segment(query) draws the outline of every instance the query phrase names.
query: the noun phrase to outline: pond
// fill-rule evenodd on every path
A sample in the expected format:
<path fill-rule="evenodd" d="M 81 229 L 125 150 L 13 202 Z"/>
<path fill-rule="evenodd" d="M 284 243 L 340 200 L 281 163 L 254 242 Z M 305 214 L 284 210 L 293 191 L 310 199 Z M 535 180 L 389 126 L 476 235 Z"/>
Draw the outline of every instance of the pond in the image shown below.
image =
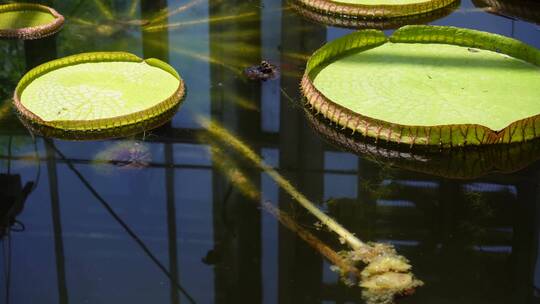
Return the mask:
<path fill-rule="evenodd" d="M 284 0 L 42 0 L 67 18 L 63 29 L 55 36 L 33 41 L 0 40 L 0 217 L 2 252 L 0 262 L 0 304 L 44 303 L 363 303 L 360 288 L 347 286 L 331 268 L 333 264 L 302 238 L 298 231 L 308 231 L 337 251 L 346 247 L 304 210 L 274 176 L 280 175 L 297 191 L 364 241 L 390 243 L 411 262 L 415 275 L 425 283 L 415 294 L 399 299 L 399 303 L 539 303 L 540 299 L 540 173 L 538 143 L 493 151 L 431 155 L 387 151 L 339 133 L 326 122 L 303 111 L 299 86 L 308 56 L 323 45 L 354 30 L 320 24 L 302 17 Z M 104 140 L 74 141 L 32 136 L 11 110 L 11 97 L 23 73 L 44 62 L 74 54 L 98 51 L 127 51 L 144 58 L 160 58 L 181 73 L 188 92 L 173 120 L 158 128 L 134 135 Z M 540 27 L 534 23 L 478 7 L 469 0 L 463 0 L 453 12 L 429 23 L 470 28 L 513 37 L 540 49 Z M 264 60 L 280 69 L 278 74 L 261 81 L 245 76 L 243 70 Z M 228 143 L 238 140 L 269 165 L 262 171 L 259 163 L 245 158 L 246 151 Z M 281 224 L 271 211 L 279 208 L 295 226 Z M 535 19 L 534 12 L 521 7 L 525 20 Z"/>

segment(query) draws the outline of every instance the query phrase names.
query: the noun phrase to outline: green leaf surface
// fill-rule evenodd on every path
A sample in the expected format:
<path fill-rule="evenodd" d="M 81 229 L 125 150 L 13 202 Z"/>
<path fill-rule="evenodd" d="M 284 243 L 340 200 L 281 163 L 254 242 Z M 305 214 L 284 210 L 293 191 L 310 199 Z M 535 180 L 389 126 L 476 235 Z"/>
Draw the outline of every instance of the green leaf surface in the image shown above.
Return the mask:
<path fill-rule="evenodd" d="M 93 120 L 126 115 L 142 111 L 159 103 L 173 95 L 179 85 L 179 80 L 169 73 L 143 62 L 102 62 L 98 63 L 86 63 L 65 67 L 46 74 L 36 79 L 26 87 L 21 96 L 21 101 L 24 106 L 45 121 L 68 120 Z"/>
<path fill-rule="evenodd" d="M 540 76 L 540 51 L 517 40 L 489 33 L 450 27 L 422 26 L 408 26 L 400 29 L 387 39 L 381 31 L 359 31 L 336 40 L 322 47 L 309 60 L 302 84 L 302 89 L 310 106 L 341 126 L 370 137 L 410 145 L 434 145 L 445 147 L 519 142 L 539 137 L 540 133 Z"/>
<path fill-rule="evenodd" d="M 38 11 L 32 11 L 28 10 L 26 11 L 16 11 L 0 12 L 0 29 L 15 29 L 31 27 L 39 26 L 51 23 L 56 19 L 52 14 L 46 12 Z"/>
<path fill-rule="evenodd" d="M 43 5 L 31 3 L 13 3 L 9 4 L 0 4 L 0 38 L 7 38 L 28 40 L 46 37 L 54 34 L 60 30 L 64 22 L 64 17 L 55 10 L 49 7 Z"/>
<path fill-rule="evenodd" d="M 353 111 L 374 118 L 398 124 L 423 126 L 455 124 L 480 124 L 495 130 L 500 130 L 517 120 L 540 113 L 540 68 L 529 63 L 496 52 L 444 44 L 409 44 L 389 42 L 379 47 L 363 52 L 359 52 L 340 58 L 326 66 L 314 77 L 315 87 L 328 98 Z"/>
<path fill-rule="evenodd" d="M 15 95 L 15 106 L 23 116 L 23 120 L 31 129 L 38 129 L 39 133 L 53 134 L 57 137 L 83 139 L 87 135 L 93 139 L 103 134 L 116 134 L 110 130 L 122 128 L 132 133 L 143 129 L 136 130 L 138 125 L 156 127 L 172 117 L 184 94 L 184 84 L 177 72 L 171 66 L 157 59 L 144 60 L 132 54 L 119 52 L 87 53 L 61 58 L 39 66 L 27 73 L 19 83 Z M 69 133 L 65 135 L 60 132 L 65 131 Z M 44 131 L 40 132 L 42 126 Z"/>

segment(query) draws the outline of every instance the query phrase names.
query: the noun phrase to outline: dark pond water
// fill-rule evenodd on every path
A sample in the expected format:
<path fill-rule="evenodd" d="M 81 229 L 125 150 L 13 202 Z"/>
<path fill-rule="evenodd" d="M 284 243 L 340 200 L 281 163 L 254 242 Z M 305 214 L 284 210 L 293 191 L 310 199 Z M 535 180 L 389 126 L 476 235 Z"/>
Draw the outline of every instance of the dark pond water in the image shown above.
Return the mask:
<path fill-rule="evenodd" d="M 359 289 L 346 287 L 330 269 L 330 263 L 294 233 L 282 226 L 256 202 L 262 200 L 287 211 L 302 227 L 311 230 L 338 251 L 342 247 L 333 235 L 314 229 L 315 219 L 302 210 L 271 178 L 230 149 L 223 150 L 216 139 L 209 137 L 199 122 L 201 117 L 213 120 L 245 142 L 311 200 L 364 240 L 390 242 L 413 263 L 415 274 L 426 283 L 416 294 L 400 301 L 406 303 L 540 303 L 540 169 L 535 163 L 540 151 L 533 146 L 516 153 L 502 152 L 491 158 L 480 153 L 463 162 L 464 156 L 446 155 L 427 163 L 421 155 L 414 161 L 404 161 L 366 154 L 356 155 L 339 147 L 337 136 L 318 132 L 326 127 L 313 125 L 299 105 L 299 82 L 307 56 L 323 44 L 351 31 L 322 25 L 303 19 L 282 0 L 145 0 L 47 1 L 69 19 L 59 36 L 35 42 L 0 41 L 0 206 L 2 255 L 0 262 L 0 303 L 189 303 L 190 298 L 199 303 L 362 303 Z M 31 67 L 52 59 L 82 52 L 115 50 L 164 59 L 181 72 L 188 88 L 187 98 L 172 121 L 159 129 L 126 138 L 86 142 L 74 142 L 32 137 L 11 112 L 9 99 L 19 78 Z M 540 48 L 540 30 L 538 25 L 478 10 L 469 0 L 464 0 L 458 10 L 432 24 L 466 27 L 511 36 Z M 248 80 L 242 74 L 243 68 L 259 63 L 263 58 L 282 68 L 280 78 L 263 82 Z M 143 32 L 138 23 L 125 21 L 167 15 L 152 32 Z M 252 185 L 254 195 L 235 185 L 234 165 Z M 511 173 L 491 173 L 495 167 Z"/>

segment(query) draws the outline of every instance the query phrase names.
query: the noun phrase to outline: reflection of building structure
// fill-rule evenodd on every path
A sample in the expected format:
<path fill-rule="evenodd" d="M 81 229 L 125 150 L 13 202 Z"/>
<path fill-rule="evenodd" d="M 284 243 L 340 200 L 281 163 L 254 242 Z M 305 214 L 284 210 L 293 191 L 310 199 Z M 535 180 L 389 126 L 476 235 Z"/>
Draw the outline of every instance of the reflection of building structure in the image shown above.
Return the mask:
<path fill-rule="evenodd" d="M 189 33 L 140 33 L 143 55 L 176 62 L 195 89 L 188 92 L 189 111 L 210 115 L 242 138 L 280 168 L 281 172 L 313 201 L 322 202 L 336 198 L 339 204 L 320 205 L 364 239 L 393 241 L 404 255 L 411 258 L 419 276 L 430 283 L 416 297 L 418 303 L 431 303 L 440 297 L 475 299 L 474 303 L 531 302 L 537 247 L 536 169 L 504 177 L 495 175 L 472 182 L 456 182 L 395 169 L 369 162 L 325 144 L 307 125 L 302 112 L 281 96 L 280 87 L 294 99 L 298 99 L 298 68 L 292 57 L 310 53 L 326 41 L 327 29 L 304 21 L 289 12 L 274 13 L 275 3 L 264 0 L 265 9 L 246 1 L 210 1 L 204 8 L 212 16 L 231 16 L 241 11 L 256 17 L 208 24 L 209 45 L 200 47 L 196 38 L 192 38 L 200 63 L 196 65 L 190 62 L 194 57 L 181 49 Z M 230 188 L 230 182 L 213 166 L 207 143 L 199 143 L 195 124 L 176 121 L 148 136 L 147 141 L 153 156 L 148 168 L 137 171 L 120 171 L 116 177 L 98 175 L 90 168 L 92 156 L 109 143 L 55 143 L 110 202 L 114 208 L 168 268 L 171 275 L 202 302 L 274 302 L 287 303 L 333 301 L 356 301 L 358 295 L 338 284 L 321 257 L 288 230 L 268 224 L 256 205 Z M 99 205 L 52 149 L 46 149 L 44 180 L 25 213 L 30 223 L 19 251 L 29 248 L 39 250 L 39 257 L 21 252 L 24 259 L 16 261 L 19 270 L 30 274 L 33 266 L 41 270 L 34 279 L 51 288 L 38 290 L 29 301 L 41 297 L 52 303 L 82 302 L 87 296 L 96 302 L 113 299 L 153 302 L 185 302 L 184 298 Z M 281 62 L 282 80 L 260 84 L 246 81 L 237 73 L 242 64 L 255 64 L 265 57 Z M 263 194 L 279 202 L 279 207 L 294 214 L 306 226 L 314 221 L 295 206 L 294 201 L 271 184 L 256 170 L 246 168 L 252 181 L 268 191 Z M 50 51 L 40 58 L 28 48 L 26 57 L 30 66 L 57 56 L 53 40 L 41 49 Z M 144 13 L 165 9 L 167 1 L 141 1 Z M 26 287 L 33 279 L 22 275 L 13 284 L 14 291 L 29 293 Z M 264 19 L 280 17 L 282 30 L 265 27 Z M 207 88 L 198 75 L 210 75 Z M 209 90 L 211 95 L 206 99 L 196 90 Z M 484 209 L 494 213 L 493 218 L 478 212 Z M 482 192 L 481 197 L 471 196 L 471 192 Z M 155 40 L 168 43 L 156 45 Z M 43 204 L 48 198 L 52 204 Z"/>
<path fill-rule="evenodd" d="M 280 167 L 284 172 L 286 177 L 294 182 L 300 191 L 313 201 L 320 203 L 323 195 L 323 143 L 311 133 L 302 116 L 302 112 L 295 108 L 291 107 L 289 100 L 282 98 L 280 115 L 281 131 L 279 142 L 279 151 Z M 279 227 L 279 297 L 280 303 L 286 303 L 315 302 L 321 299 L 321 286 L 323 267 L 322 258 L 312 250 L 298 237 L 283 227 Z M 326 29 L 322 26 L 313 25 L 293 14 L 283 15 L 282 23 L 283 31 L 281 37 L 281 47 L 288 52 L 300 54 L 310 54 L 326 40 Z M 293 214 L 297 213 L 301 223 L 308 225 L 313 224 L 313 219 L 297 208 L 293 199 L 282 190 L 279 197 L 279 207 Z M 300 78 L 284 75 L 281 79 L 281 88 L 295 100 L 299 100 L 300 96 L 297 88 Z M 282 55 L 283 62 L 288 62 L 286 56 Z"/>
<path fill-rule="evenodd" d="M 253 14 L 254 18 L 245 21 L 211 24 L 209 28 L 210 46 L 210 58 L 222 63 L 213 65 L 210 70 L 212 87 L 210 91 L 212 117 L 240 136 L 251 140 L 263 136 L 261 125 L 260 110 L 261 88 L 257 83 L 249 82 L 238 74 L 240 70 L 228 68 L 227 63 L 243 62 L 247 66 L 259 63 L 261 59 L 260 49 L 261 29 L 259 18 L 260 8 L 241 1 L 209 1 L 210 16 L 224 16 L 239 13 L 239 7 L 245 14 Z M 251 303 L 261 302 L 262 292 L 261 263 L 261 217 L 259 207 L 240 193 L 231 192 L 231 185 L 218 170 L 214 170 L 212 185 L 214 191 L 213 201 L 214 247 L 213 252 L 222 257 L 215 265 L 215 301 L 220 302 L 232 303 L 244 301 Z M 255 184 L 260 184 L 260 177 L 256 170 L 248 170 L 250 180 Z M 240 33 L 248 28 L 252 33 L 246 38 L 240 34 L 233 36 L 226 36 L 227 33 Z M 233 105 L 240 100 L 245 103 L 243 107 Z M 258 144 L 256 148 L 259 152 L 263 146 Z"/>

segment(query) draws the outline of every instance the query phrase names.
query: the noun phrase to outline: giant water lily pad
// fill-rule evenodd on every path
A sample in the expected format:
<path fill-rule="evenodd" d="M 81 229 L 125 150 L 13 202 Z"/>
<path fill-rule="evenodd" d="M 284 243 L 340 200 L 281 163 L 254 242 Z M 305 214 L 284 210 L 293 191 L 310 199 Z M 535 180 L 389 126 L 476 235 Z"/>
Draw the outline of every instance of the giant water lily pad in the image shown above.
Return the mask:
<path fill-rule="evenodd" d="M 426 14 L 449 6 L 455 4 L 456 0 L 294 0 L 299 4 L 311 10 L 322 14 L 336 16 L 343 19 L 384 19 L 401 18 L 407 16 L 412 16 Z"/>
<path fill-rule="evenodd" d="M 540 136 L 540 59 L 540 51 L 521 42 L 502 36 L 471 30 L 448 27 L 422 26 L 407 26 L 398 30 L 389 38 L 379 31 L 369 30 L 356 32 L 336 40 L 322 47 L 309 59 L 302 83 L 302 89 L 307 103 L 316 111 L 343 127 L 373 138 L 408 145 L 446 147 L 510 143 L 525 141 Z"/>
<path fill-rule="evenodd" d="M 43 5 L 26 3 L 18 3 L 14 4 L 0 4 L 0 38 L 32 39 L 36 39 L 52 35 L 60 30 L 64 22 L 64 17 L 52 8 Z"/>
<path fill-rule="evenodd" d="M 369 161 L 379 164 L 387 164 L 394 167 L 420 173 L 455 179 L 472 179 L 495 173 L 512 173 L 526 168 L 540 159 L 540 139 L 509 145 L 470 146 L 453 149 L 446 149 L 439 151 L 413 150 L 394 144 L 381 141 L 376 142 L 372 139 L 356 135 L 351 136 L 350 132 L 329 124 L 320 117 L 316 117 L 311 111 L 305 110 L 306 117 L 312 128 L 324 139 L 341 150 L 358 155 Z"/>
<path fill-rule="evenodd" d="M 142 59 L 129 53 L 113 52 L 111 53 L 86 53 L 55 60 L 37 67 L 27 73 L 19 83 L 14 96 L 14 102 L 24 122 L 36 132 L 52 136 L 77 139 L 124 136 L 128 133 L 137 133 L 164 123 L 174 114 L 184 94 L 184 82 L 172 67 L 157 59 Z"/>
<path fill-rule="evenodd" d="M 540 3 L 536 0 L 472 0 L 473 4 L 477 7 L 481 8 L 487 11 L 487 12 L 499 15 L 505 15 L 511 17 L 516 17 L 527 21 L 534 22 L 540 25 Z"/>
<path fill-rule="evenodd" d="M 340 14 L 330 14 L 318 11 L 298 3 L 298 1 L 291 1 L 292 8 L 302 16 L 315 22 L 331 26 L 335 26 L 356 29 L 382 29 L 380 30 L 395 29 L 405 25 L 418 24 L 426 24 L 449 15 L 460 5 L 460 1 L 456 0 L 446 6 L 429 11 L 416 14 L 400 16 L 391 18 L 374 18 L 367 16 L 363 18 L 355 18 L 345 17 Z"/>

